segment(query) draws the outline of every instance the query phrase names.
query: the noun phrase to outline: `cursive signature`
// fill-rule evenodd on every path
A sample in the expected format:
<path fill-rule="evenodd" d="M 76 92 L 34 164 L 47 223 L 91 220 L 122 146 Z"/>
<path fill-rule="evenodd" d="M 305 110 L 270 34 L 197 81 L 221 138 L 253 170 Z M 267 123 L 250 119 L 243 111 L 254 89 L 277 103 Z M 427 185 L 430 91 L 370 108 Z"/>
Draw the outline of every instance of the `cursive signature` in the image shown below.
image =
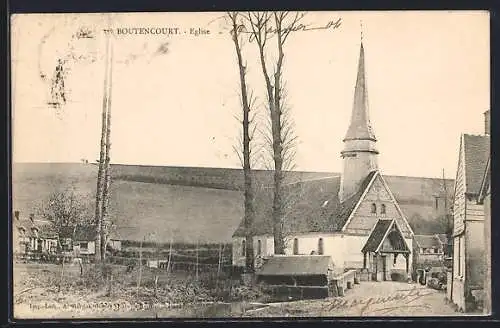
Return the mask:
<path fill-rule="evenodd" d="M 339 18 L 337 19 L 328 21 L 326 24 L 322 25 L 305 24 L 301 23 L 294 25 L 282 28 L 279 32 L 283 34 L 286 34 L 290 32 L 301 32 L 306 31 L 336 29 L 340 28 L 343 19 Z M 236 28 L 236 32 L 240 34 L 248 34 L 248 39 L 250 43 L 256 39 L 255 32 L 244 24 L 240 23 Z M 270 24 L 264 27 L 264 31 L 267 36 L 274 35 L 278 33 L 278 29 Z M 230 30 L 231 34 L 235 32 L 232 27 L 226 25 L 220 27 L 224 30 Z M 224 18 L 223 16 L 218 18 Z"/>
<path fill-rule="evenodd" d="M 342 298 L 336 298 L 328 304 L 326 304 L 324 310 L 329 311 L 337 309 L 347 309 L 361 306 L 359 316 L 366 315 L 369 310 L 372 313 L 386 314 L 397 309 L 427 307 L 427 305 L 421 305 L 409 304 L 425 296 L 436 293 L 432 291 L 415 288 L 410 288 L 412 289 L 400 290 L 394 294 L 383 297 L 372 297 L 364 299 L 360 299 L 346 300 Z M 397 306 L 391 306 L 375 309 L 372 306 L 386 304 L 391 302 L 398 302 Z"/>

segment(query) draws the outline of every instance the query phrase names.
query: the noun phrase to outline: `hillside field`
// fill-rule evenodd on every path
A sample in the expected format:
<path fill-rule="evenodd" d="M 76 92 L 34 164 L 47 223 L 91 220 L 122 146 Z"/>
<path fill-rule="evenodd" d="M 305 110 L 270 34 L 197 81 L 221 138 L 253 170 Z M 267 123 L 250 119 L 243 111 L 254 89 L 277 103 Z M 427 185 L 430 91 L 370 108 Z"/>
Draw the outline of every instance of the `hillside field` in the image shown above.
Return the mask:
<path fill-rule="evenodd" d="M 150 241 L 188 243 L 229 243 L 243 216 L 243 197 L 238 187 L 242 176 L 241 170 L 202 168 L 179 168 L 113 165 L 110 208 L 110 216 L 117 226 L 119 236 L 124 240 L 140 241 L 146 237 Z M 88 205 L 91 213 L 93 212 L 96 184 L 97 166 L 90 164 L 76 164 L 60 163 L 54 164 L 18 163 L 13 165 L 12 176 L 12 209 L 21 211 L 21 216 L 26 217 L 31 213 L 36 213 L 36 209 L 52 192 L 72 187 Z M 436 210 L 434 206 L 434 198 L 443 182 L 438 179 L 387 176 L 386 179 L 416 233 L 441 232 L 441 224 L 436 222 Z M 339 175 L 337 173 L 294 172 L 291 180 L 323 178 Z M 446 180 L 449 195 L 453 190 L 453 180 Z M 264 172 L 257 172 L 259 182 L 267 179 Z"/>

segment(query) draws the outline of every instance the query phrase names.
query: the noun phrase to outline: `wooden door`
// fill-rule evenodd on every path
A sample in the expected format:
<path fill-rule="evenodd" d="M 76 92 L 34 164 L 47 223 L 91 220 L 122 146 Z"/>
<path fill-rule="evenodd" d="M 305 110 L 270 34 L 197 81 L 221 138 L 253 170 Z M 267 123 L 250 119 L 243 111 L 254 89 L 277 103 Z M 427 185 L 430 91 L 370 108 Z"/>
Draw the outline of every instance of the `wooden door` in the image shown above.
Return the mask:
<path fill-rule="evenodd" d="M 382 256 L 382 266 L 383 276 L 383 280 L 386 281 L 388 280 L 387 263 L 387 256 Z"/>

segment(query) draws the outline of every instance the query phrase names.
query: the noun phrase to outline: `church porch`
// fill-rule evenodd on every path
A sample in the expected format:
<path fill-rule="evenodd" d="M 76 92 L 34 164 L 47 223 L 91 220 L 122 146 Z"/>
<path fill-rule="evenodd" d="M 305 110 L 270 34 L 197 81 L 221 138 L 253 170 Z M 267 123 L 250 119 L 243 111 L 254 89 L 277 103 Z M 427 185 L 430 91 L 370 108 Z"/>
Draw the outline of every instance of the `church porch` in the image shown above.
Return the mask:
<path fill-rule="evenodd" d="M 393 280 L 406 281 L 410 273 L 410 256 L 411 252 L 395 220 L 391 219 L 380 219 L 372 231 L 365 245 L 362 250 L 363 256 L 363 272 L 364 280 L 385 281 Z"/>

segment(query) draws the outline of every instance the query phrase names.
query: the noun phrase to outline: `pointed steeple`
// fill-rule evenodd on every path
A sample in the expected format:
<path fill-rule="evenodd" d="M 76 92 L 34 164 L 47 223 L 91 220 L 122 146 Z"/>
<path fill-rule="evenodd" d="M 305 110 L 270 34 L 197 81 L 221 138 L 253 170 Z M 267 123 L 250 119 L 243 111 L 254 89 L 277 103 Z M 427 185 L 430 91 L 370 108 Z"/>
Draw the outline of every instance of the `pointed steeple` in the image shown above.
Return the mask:
<path fill-rule="evenodd" d="M 371 125 L 369 117 L 368 95 L 367 91 L 365 70 L 364 49 L 361 35 L 360 53 L 359 55 L 358 70 L 354 96 L 354 100 L 350 125 L 344 140 L 370 140 L 377 141 Z"/>
<path fill-rule="evenodd" d="M 358 67 L 351 121 L 346 135 L 344 139 L 344 148 L 341 153 L 343 160 L 343 170 L 340 187 L 338 195 L 341 202 L 345 201 L 358 192 L 365 178 L 372 172 L 378 170 L 376 142 L 376 138 L 371 125 L 369 117 L 368 97 L 365 72 L 364 51 L 362 36 L 361 33 L 361 41 Z"/>

